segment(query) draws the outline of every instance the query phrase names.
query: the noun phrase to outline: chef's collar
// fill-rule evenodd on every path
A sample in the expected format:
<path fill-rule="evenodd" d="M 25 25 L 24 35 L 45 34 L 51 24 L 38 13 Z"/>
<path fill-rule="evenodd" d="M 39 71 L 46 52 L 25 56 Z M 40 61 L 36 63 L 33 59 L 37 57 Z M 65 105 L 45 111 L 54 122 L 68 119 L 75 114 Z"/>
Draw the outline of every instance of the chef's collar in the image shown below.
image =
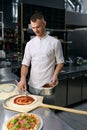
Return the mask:
<path fill-rule="evenodd" d="M 47 32 L 46 35 L 42 38 L 40 39 L 38 36 L 39 40 L 43 40 L 43 39 L 47 38 L 48 34 Z"/>

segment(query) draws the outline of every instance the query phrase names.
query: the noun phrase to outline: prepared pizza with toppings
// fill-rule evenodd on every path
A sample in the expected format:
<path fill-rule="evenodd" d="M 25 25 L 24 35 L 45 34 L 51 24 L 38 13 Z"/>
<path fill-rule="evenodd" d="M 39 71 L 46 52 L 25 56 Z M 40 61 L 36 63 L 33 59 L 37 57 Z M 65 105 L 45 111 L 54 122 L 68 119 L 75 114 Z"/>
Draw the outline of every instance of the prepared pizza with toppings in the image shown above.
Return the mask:
<path fill-rule="evenodd" d="M 13 117 L 8 121 L 6 125 L 6 129 L 4 130 L 38 130 L 40 124 L 40 120 L 38 116 L 35 114 L 21 113 Z"/>

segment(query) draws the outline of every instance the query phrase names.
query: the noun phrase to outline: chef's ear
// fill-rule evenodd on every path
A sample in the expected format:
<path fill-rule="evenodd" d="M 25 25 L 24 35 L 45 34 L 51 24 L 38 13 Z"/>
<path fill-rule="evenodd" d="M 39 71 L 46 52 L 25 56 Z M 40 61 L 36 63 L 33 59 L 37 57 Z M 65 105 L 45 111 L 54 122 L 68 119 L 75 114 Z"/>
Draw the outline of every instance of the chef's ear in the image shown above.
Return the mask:
<path fill-rule="evenodd" d="M 45 25 L 46 27 L 47 23 L 45 20 Z"/>
<path fill-rule="evenodd" d="M 45 20 L 43 22 L 44 27 L 46 27 L 46 23 L 47 24 Z"/>

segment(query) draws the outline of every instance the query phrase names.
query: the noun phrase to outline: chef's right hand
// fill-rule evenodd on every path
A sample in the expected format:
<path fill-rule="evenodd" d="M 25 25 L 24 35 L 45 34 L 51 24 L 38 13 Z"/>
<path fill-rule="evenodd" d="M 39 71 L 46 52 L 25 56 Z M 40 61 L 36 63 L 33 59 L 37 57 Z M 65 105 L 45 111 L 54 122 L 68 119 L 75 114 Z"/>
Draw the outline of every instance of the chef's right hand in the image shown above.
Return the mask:
<path fill-rule="evenodd" d="M 18 83 L 18 85 L 17 85 L 19 89 L 23 92 L 26 90 L 26 79 L 21 79 Z"/>

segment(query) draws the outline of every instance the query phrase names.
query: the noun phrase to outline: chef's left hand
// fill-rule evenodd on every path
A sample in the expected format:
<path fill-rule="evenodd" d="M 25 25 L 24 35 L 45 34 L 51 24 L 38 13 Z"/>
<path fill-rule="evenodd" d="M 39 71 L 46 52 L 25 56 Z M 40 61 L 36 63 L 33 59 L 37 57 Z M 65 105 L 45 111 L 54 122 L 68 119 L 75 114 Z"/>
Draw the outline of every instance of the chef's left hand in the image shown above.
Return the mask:
<path fill-rule="evenodd" d="M 54 84 L 54 85 L 59 83 L 58 78 L 58 76 L 57 75 L 53 75 L 51 83 Z"/>

